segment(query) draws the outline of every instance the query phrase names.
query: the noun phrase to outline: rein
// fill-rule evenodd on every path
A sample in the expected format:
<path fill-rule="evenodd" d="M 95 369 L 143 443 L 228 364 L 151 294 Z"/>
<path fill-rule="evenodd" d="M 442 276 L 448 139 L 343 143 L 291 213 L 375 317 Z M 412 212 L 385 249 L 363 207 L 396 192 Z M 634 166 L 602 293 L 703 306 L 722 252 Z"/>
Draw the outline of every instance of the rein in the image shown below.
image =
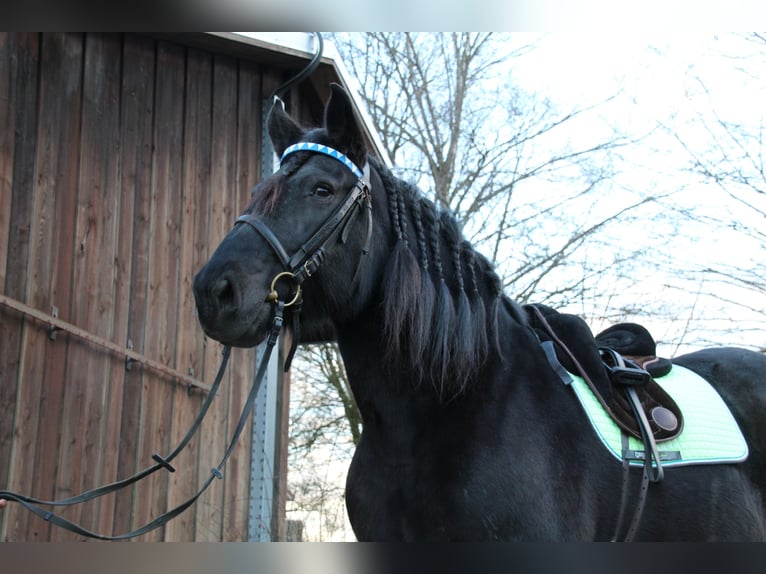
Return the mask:
<path fill-rule="evenodd" d="M 266 372 L 270 357 L 282 327 L 285 303 L 277 300 L 266 348 L 254 378 L 253 383 L 244 407 L 225 453 L 217 466 L 211 469 L 210 475 L 200 489 L 186 501 L 161 515 L 143 526 L 129 532 L 118 535 L 106 535 L 91 531 L 40 506 L 68 506 L 88 501 L 122 489 L 163 468 L 170 472 L 176 471 L 170 463 L 188 443 L 199 428 L 220 385 L 230 356 L 230 347 L 224 347 L 222 360 L 216 378 L 200 411 L 188 432 L 172 452 L 164 457 L 156 453 L 152 455 L 155 464 L 125 479 L 92 489 L 73 497 L 59 500 L 47 501 L 5 490 L 0 490 L 0 498 L 17 502 L 30 511 L 50 523 L 79 535 L 102 540 L 123 540 L 142 535 L 160 527 L 184 511 L 199 498 L 216 478 L 221 479 L 223 468 L 248 421 L 259 389 Z"/>
<path fill-rule="evenodd" d="M 70 498 L 48 501 L 6 490 L 0 490 L 0 498 L 18 503 L 47 522 L 83 536 L 103 540 L 123 540 L 142 535 L 160 527 L 184 511 L 200 497 L 215 479 L 223 477 L 222 471 L 249 419 L 269 362 L 283 325 L 285 308 L 294 305 L 298 311 L 293 312 L 295 335 L 298 324 L 297 317 L 301 301 L 300 284 L 318 268 L 324 257 L 323 248 L 334 234 L 336 228 L 348 218 L 352 207 L 364 204 L 368 213 L 367 237 L 363 254 L 368 252 L 372 227 L 369 176 L 369 165 L 365 164 L 363 173 L 344 155 L 330 148 L 320 149 L 308 149 L 304 146 L 321 147 L 316 144 L 296 144 L 284 152 L 282 158 L 294 151 L 314 151 L 331 155 L 343 163 L 357 175 L 358 182 L 336 211 L 302 248 L 311 255 L 300 259 L 300 265 L 294 265 L 301 251 L 289 259 L 279 241 L 264 223 L 245 216 L 238 218 L 235 224 L 242 222 L 247 223 L 265 238 L 287 269 L 273 279 L 268 300 L 274 304 L 274 313 L 264 353 L 253 379 L 253 383 L 234 432 L 222 458 L 199 490 L 187 500 L 141 527 L 120 535 L 106 535 L 91 531 L 40 506 L 69 506 L 85 502 L 125 488 L 163 468 L 169 472 L 176 472 L 170 462 L 185 448 L 199 428 L 217 392 L 228 364 L 231 348 L 224 346 L 219 370 L 198 415 L 179 444 L 165 457 L 155 453 L 151 457 L 155 464 L 127 478 L 86 491 Z M 311 75 L 319 64 L 323 53 L 323 39 L 321 33 L 314 32 L 318 45 L 312 60 L 301 72 L 274 91 L 271 97 L 276 101 L 295 85 Z M 286 303 L 279 298 L 275 284 L 283 277 L 289 277 L 296 281 L 297 289 L 292 299 Z M 285 365 L 287 370 L 294 354 L 298 338 L 296 334 Z M 345 227 L 342 238 L 345 243 Z"/>
<path fill-rule="evenodd" d="M 340 161 L 357 176 L 357 181 L 338 207 L 319 228 L 293 255 L 289 256 L 279 240 L 264 222 L 249 214 L 239 217 L 234 224 L 247 224 L 256 231 L 267 241 L 285 269 L 273 278 L 267 300 L 274 303 L 274 313 L 265 351 L 257 370 L 244 407 L 226 450 L 218 465 L 210 470 L 210 474 L 199 490 L 187 500 L 141 527 L 120 535 L 106 535 L 89 530 L 40 506 L 68 506 L 88 501 L 122 489 L 163 468 L 169 472 L 176 472 L 171 462 L 189 442 L 200 426 L 221 383 L 230 355 L 230 347 L 224 347 L 222 361 L 215 380 L 201 409 L 191 427 L 177 447 L 164 457 L 156 453 L 151 456 L 155 464 L 127 478 L 92 489 L 70 498 L 48 501 L 10 491 L 0 490 L 0 498 L 17 502 L 25 508 L 50 523 L 79 535 L 102 540 L 123 540 L 142 535 L 162 526 L 192 505 L 207 489 L 216 477 L 221 480 L 223 468 L 247 423 L 270 359 L 283 325 L 285 308 L 293 306 L 293 338 L 292 347 L 285 362 L 285 371 L 289 366 L 297 346 L 298 317 L 302 300 L 301 284 L 315 272 L 324 260 L 326 247 L 339 233 L 341 242 L 346 243 L 349 224 L 357 209 L 364 208 L 367 215 L 367 234 L 361 255 L 368 254 L 372 229 L 369 163 L 361 171 L 343 154 L 331 148 L 308 143 L 288 147 L 281 160 L 291 153 L 305 151 L 325 154 Z M 288 302 L 281 300 L 275 286 L 283 278 L 295 282 L 296 290 Z M 360 258 L 354 278 L 355 283 L 361 262 Z"/>
<path fill-rule="evenodd" d="M 364 209 L 367 220 L 365 242 L 360 254 L 363 256 L 369 253 L 372 231 L 372 215 L 370 169 L 368 161 L 361 170 L 344 154 L 328 146 L 309 142 L 302 142 L 286 148 L 281 157 L 280 164 L 284 163 L 286 157 L 295 152 L 307 152 L 323 154 L 338 160 L 357 177 L 357 181 L 334 211 L 325 221 L 297 250 L 293 255 L 289 255 L 278 238 L 266 223 L 251 213 L 242 215 L 236 219 L 235 225 L 246 224 L 254 230 L 267 242 L 285 269 L 273 278 L 267 300 L 273 301 L 278 298 L 276 283 L 283 278 L 291 280 L 295 285 L 295 291 L 291 301 L 284 306 L 292 306 L 292 343 L 284 364 L 284 371 L 288 370 L 296 350 L 299 338 L 299 318 L 302 302 L 302 283 L 317 271 L 325 259 L 327 247 L 339 233 L 341 243 L 346 243 L 350 223 L 359 209 Z M 361 256 L 357 264 L 352 283 L 356 284 L 362 261 Z"/>

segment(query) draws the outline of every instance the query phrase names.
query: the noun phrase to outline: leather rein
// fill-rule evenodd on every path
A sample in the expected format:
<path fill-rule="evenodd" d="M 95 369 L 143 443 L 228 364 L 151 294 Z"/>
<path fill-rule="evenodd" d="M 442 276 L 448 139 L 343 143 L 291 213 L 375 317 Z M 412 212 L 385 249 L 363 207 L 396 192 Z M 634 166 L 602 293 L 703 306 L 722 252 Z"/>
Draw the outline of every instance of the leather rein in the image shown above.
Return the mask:
<path fill-rule="evenodd" d="M 82 536 L 103 540 L 125 540 L 145 534 L 162 526 L 192 505 L 205 491 L 216 478 L 223 478 L 222 470 L 249 419 L 259 389 L 267 369 L 272 350 L 276 344 L 282 326 L 285 302 L 277 301 L 275 305 L 275 311 L 265 351 L 255 375 L 253 383 L 244 407 L 226 450 L 218 465 L 210 470 L 210 474 L 199 490 L 187 500 L 148 523 L 127 533 L 116 535 L 107 535 L 91 531 L 82 526 L 40 506 L 69 506 L 85 502 L 120 490 L 131 485 L 163 468 L 171 473 L 176 471 L 170 463 L 185 447 L 199 428 L 220 386 L 230 355 L 230 347 L 224 346 L 222 360 L 214 382 L 195 420 L 186 435 L 172 451 L 164 457 L 156 453 L 151 456 L 155 464 L 127 478 L 86 491 L 73 497 L 57 500 L 44 500 L 10 491 L 0 490 L 0 498 L 16 502 L 46 521 L 54 525 Z"/>
<path fill-rule="evenodd" d="M 148 523 L 127 533 L 110 535 L 94 532 L 41 506 L 69 506 L 85 502 L 120 490 L 135 483 L 161 469 L 176 472 L 171 462 L 185 448 L 199 428 L 219 388 L 229 360 L 231 349 L 227 345 L 223 349 L 222 361 L 213 384 L 197 416 L 186 435 L 168 455 L 162 456 L 156 453 L 151 456 L 156 463 L 127 478 L 92 489 L 72 497 L 56 500 L 44 500 L 6 490 L 0 490 L 0 498 L 18 503 L 47 522 L 82 536 L 103 540 L 124 540 L 145 534 L 162 526 L 192 505 L 207 489 L 214 479 L 223 477 L 222 471 L 250 417 L 259 390 L 283 325 L 285 308 L 293 305 L 293 344 L 285 364 L 287 370 L 297 345 L 298 312 L 302 299 L 301 284 L 315 272 L 324 260 L 327 246 L 340 233 L 342 242 L 346 242 L 349 223 L 358 208 L 364 207 L 367 214 L 367 234 L 362 255 L 369 251 L 372 227 L 369 164 L 365 164 L 364 171 L 360 170 L 343 154 L 325 146 L 304 143 L 289 147 L 282 156 L 282 162 L 291 152 L 306 151 L 325 154 L 339 160 L 357 175 L 357 181 L 338 207 L 309 239 L 290 257 L 279 240 L 263 221 L 250 214 L 239 217 L 234 224 L 247 224 L 265 239 L 286 269 L 273 278 L 267 301 L 274 303 L 274 313 L 264 351 L 243 409 L 229 443 L 218 465 L 210 470 L 210 474 L 198 491 L 187 500 Z M 284 277 L 295 282 L 296 290 L 289 302 L 280 298 L 276 285 Z M 361 263 L 360 259 L 354 278 L 355 283 Z"/>

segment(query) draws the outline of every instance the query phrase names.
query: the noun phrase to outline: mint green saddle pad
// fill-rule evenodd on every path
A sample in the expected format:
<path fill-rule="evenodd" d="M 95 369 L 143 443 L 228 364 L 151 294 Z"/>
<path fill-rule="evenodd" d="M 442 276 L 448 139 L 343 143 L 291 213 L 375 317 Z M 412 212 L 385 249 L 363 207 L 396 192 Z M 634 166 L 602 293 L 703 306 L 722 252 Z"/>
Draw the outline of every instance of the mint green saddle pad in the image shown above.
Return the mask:
<path fill-rule="evenodd" d="M 716 390 L 704 379 L 688 369 L 674 364 L 669 374 L 655 380 L 678 404 L 684 416 L 684 426 L 680 435 L 674 439 L 657 444 L 663 467 L 702 464 L 736 463 L 744 461 L 748 456 L 748 446 L 736 421 Z M 569 372 L 573 381 L 570 385 L 583 406 L 596 432 L 608 450 L 619 460 L 623 461 L 622 431 L 605 411 L 583 379 Z M 626 458 L 630 459 L 630 465 L 643 466 L 643 443 L 630 435 Z"/>

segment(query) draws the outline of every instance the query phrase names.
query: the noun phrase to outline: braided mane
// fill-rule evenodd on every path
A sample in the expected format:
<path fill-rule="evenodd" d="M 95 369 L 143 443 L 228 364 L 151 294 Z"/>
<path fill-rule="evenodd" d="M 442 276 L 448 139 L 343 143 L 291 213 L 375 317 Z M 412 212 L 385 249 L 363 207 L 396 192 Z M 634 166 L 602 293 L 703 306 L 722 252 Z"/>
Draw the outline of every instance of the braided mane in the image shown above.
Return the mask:
<path fill-rule="evenodd" d="M 387 351 L 391 358 L 414 367 L 422 380 L 429 380 L 442 393 L 453 395 L 460 392 L 468 385 L 487 357 L 491 342 L 497 350 L 497 315 L 499 302 L 504 299 L 499 278 L 486 258 L 477 252 L 463 236 L 455 217 L 448 211 L 440 210 L 413 185 L 397 178 L 383 165 L 371 157 L 371 163 L 382 179 L 387 196 L 395 243 L 384 274 L 384 314 Z"/>

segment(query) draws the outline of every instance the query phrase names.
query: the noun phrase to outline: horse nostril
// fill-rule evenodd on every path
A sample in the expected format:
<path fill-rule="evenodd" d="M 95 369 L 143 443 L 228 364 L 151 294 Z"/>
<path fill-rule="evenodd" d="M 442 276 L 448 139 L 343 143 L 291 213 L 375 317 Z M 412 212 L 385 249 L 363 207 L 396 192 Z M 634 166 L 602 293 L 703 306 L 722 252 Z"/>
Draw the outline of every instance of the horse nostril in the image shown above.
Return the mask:
<path fill-rule="evenodd" d="M 221 307 L 234 306 L 235 302 L 235 292 L 233 286 L 229 280 L 225 278 L 219 278 L 213 285 L 211 289 L 211 293 Z"/>

